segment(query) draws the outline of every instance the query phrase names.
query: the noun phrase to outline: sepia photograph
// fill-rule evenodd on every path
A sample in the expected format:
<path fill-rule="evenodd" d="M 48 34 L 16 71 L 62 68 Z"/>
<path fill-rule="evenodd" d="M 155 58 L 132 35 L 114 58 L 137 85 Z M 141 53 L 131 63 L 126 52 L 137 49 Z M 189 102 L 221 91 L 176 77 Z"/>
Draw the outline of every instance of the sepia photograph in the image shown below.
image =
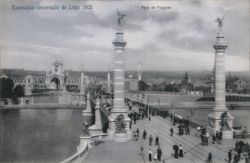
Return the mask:
<path fill-rule="evenodd" d="M 250 163 L 250 0 L 244 0 L 54 0 L 0 0 L 0 163 L 193 163 Z"/>

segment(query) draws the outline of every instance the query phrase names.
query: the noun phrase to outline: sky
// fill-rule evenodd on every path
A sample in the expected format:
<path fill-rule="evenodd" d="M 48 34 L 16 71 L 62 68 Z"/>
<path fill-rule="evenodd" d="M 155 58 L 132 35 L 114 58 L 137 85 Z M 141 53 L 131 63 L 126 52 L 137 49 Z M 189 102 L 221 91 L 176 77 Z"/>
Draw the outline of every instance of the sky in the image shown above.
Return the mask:
<path fill-rule="evenodd" d="M 250 5 L 248 0 L 185 0 L 157 1 L 87 1 L 79 0 L 55 1 L 51 0 L 47 1 L 43 0 L 1 0 L 0 5 L 0 38 L 2 43 L 1 50 L 1 68 L 21 68 L 29 70 L 49 70 L 54 60 L 61 60 L 64 65 L 64 69 L 93 71 L 108 70 L 113 68 L 114 58 L 114 48 L 111 42 L 114 40 L 117 23 L 117 17 L 116 13 L 117 9 L 121 12 L 126 15 L 123 23 L 124 37 L 127 43 L 124 54 L 125 64 L 126 70 L 137 70 L 140 63 L 143 70 L 180 71 L 211 70 L 214 66 L 214 61 L 215 51 L 213 47 L 218 29 L 215 18 L 225 16 L 223 26 L 225 42 L 228 46 L 225 55 L 225 66 L 227 71 L 245 71 L 249 70 L 249 47 L 250 43 L 249 22 L 249 9 Z M 13 10 L 12 5 L 19 6 L 56 6 L 67 5 L 67 10 Z M 80 5 L 92 5 L 93 9 L 85 10 L 70 10 L 68 5 Z M 156 10 L 150 9 L 145 9 L 146 5 L 150 7 L 155 6 Z M 168 7 L 168 9 L 157 9 L 157 6 L 164 7 Z"/>

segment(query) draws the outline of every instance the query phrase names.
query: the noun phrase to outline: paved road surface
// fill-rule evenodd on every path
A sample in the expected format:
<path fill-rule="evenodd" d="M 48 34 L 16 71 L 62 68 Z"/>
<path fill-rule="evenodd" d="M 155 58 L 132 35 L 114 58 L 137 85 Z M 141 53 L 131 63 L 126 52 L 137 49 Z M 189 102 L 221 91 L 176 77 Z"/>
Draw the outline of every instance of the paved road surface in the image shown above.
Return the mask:
<path fill-rule="evenodd" d="M 151 149 L 153 153 L 156 151 L 157 147 L 156 145 L 149 146 L 148 136 L 152 135 L 154 139 L 157 135 L 159 138 L 160 146 L 163 152 L 162 159 L 166 162 L 171 162 L 196 163 L 204 163 L 208 157 L 208 153 L 211 152 L 213 157 L 213 163 L 227 162 L 225 160 L 227 157 L 227 151 L 231 148 L 233 148 L 234 140 L 223 141 L 221 145 L 217 144 L 213 145 L 210 140 L 209 146 L 200 146 L 200 139 L 194 129 L 191 129 L 191 135 L 183 135 L 181 136 L 175 133 L 178 131 L 177 125 L 173 126 L 169 118 L 165 119 L 161 117 L 157 116 L 152 116 L 150 122 L 146 117 L 144 120 L 140 120 L 134 125 L 132 125 L 132 130 L 135 131 L 138 127 L 140 131 L 139 141 L 130 141 L 125 143 L 121 143 L 107 142 L 94 147 L 87 157 L 86 163 L 91 162 L 106 162 L 113 163 L 111 162 L 122 163 L 135 163 L 144 162 L 148 162 L 148 150 Z M 175 159 L 173 156 L 173 144 L 182 145 L 184 152 L 184 158 Z M 141 135 L 144 129 L 147 131 L 147 140 L 142 140 Z M 173 136 L 170 136 L 170 127 L 174 127 L 175 132 Z M 140 148 L 142 145 L 144 148 L 144 155 L 139 155 Z M 136 110 L 138 108 L 133 108 Z"/>

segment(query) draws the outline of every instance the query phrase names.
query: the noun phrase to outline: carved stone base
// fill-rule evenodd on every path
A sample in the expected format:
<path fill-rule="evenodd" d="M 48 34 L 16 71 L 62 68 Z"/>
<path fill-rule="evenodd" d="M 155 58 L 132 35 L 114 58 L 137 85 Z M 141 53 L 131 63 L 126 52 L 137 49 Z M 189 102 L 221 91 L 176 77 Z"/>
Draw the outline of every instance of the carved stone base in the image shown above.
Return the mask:
<path fill-rule="evenodd" d="M 84 112 L 83 110 L 82 115 L 84 117 L 92 117 L 93 116 L 92 112 Z"/>
<path fill-rule="evenodd" d="M 127 133 L 115 133 L 113 137 L 113 140 L 116 142 L 127 142 L 129 139 L 127 135 Z"/>
<path fill-rule="evenodd" d="M 92 136 L 95 135 L 102 134 L 103 133 L 102 126 L 101 125 L 97 125 L 95 124 L 89 127 L 89 131 Z"/>
<path fill-rule="evenodd" d="M 131 121 L 129 117 L 124 113 L 120 113 L 118 114 L 111 114 L 109 118 L 109 128 L 107 132 L 108 134 L 108 138 L 109 140 L 113 140 L 117 142 L 122 142 L 127 141 L 132 139 L 131 131 L 130 126 L 130 121 Z M 122 114 L 125 116 L 124 123 L 126 124 L 125 131 L 127 132 L 123 133 L 116 133 L 116 124 L 115 120 L 118 115 L 119 115 Z"/>
<path fill-rule="evenodd" d="M 222 138 L 225 139 L 233 139 L 233 130 L 226 130 L 222 131 Z"/>
<path fill-rule="evenodd" d="M 218 130 L 218 132 L 222 130 L 221 114 L 222 116 L 223 112 L 213 112 L 208 115 L 208 124 L 207 128 L 209 133 L 211 134 L 215 134 Z M 229 129 L 227 130 L 225 130 L 225 134 L 229 136 L 226 136 L 225 139 L 231 139 L 231 137 L 229 133 L 231 132 L 233 133 L 233 129 L 232 131 L 233 125 L 233 117 L 229 114 L 231 113 L 227 112 L 228 118 L 228 125 Z M 223 134 L 223 139 L 224 137 L 224 133 Z M 222 131 L 224 132 L 224 130 Z M 231 135 L 233 136 L 233 134 Z"/>
<path fill-rule="evenodd" d="M 77 148 L 77 152 L 78 150 L 79 152 L 80 148 L 81 150 L 84 143 L 85 142 L 89 143 L 88 144 L 88 147 L 92 148 L 91 141 L 91 136 L 85 136 L 81 135 L 80 138 L 80 143 Z"/>

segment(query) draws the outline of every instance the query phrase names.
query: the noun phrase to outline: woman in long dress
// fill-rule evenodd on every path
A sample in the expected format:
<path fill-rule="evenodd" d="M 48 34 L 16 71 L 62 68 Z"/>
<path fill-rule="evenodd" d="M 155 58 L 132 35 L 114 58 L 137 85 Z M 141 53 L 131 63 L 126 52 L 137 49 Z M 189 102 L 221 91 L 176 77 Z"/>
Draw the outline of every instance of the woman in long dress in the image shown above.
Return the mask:
<path fill-rule="evenodd" d="M 179 147 L 179 157 L 184 157 L 183 154 L 183 149 L 181 144 Z"/>
<path fill-rule="evenodd" d="M 149 149 L 148 154 L 148 159 L 150 163 L 152 160 L 152 153 L 151 149 Z"/>
<path fill-rule="evenodd" d="M 154 154 L 153 158 L 155 162 L 158 160 L 157 155 L 157 150 Z"/>

